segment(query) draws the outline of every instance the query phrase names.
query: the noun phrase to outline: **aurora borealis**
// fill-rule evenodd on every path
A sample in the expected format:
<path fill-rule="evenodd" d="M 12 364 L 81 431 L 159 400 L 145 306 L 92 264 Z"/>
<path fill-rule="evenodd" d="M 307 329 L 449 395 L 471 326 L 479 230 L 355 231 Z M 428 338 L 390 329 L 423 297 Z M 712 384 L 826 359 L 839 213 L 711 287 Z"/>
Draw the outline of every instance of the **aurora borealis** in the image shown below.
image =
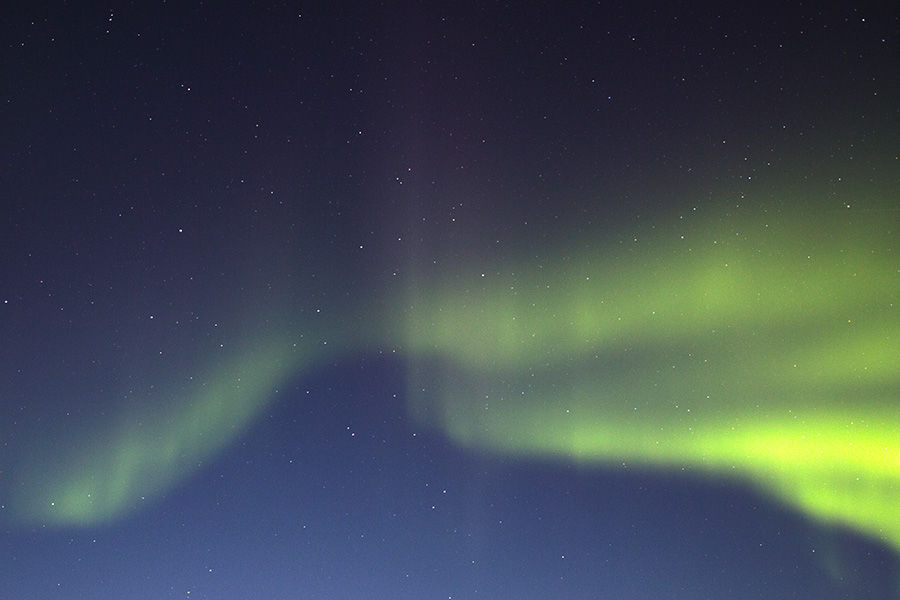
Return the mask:
<path fill-rule="evenodd" d="M 1 597 L 229 600 L 244 598 L 735 599 L 889 600 L 900 597 L 900 145 L 900 17 L 895 11 L 804 7 L 621 7 L 610 4 L 409 6 L 264 4 L 247 8 L 194 5 L 26 7 L 5 20 L 7 79 L 0 158 L 5 211 L 0 226 L 0 519 L 4 534 Z"/>
<path fill-rule="evenodd" d="M 413 368 L 409 386 L 413 415 L 423 415 L 458 444 L 519 455 L 548 456 L 581 462 L 624 463 L 743 478 L 814 517 L 847 525 L 900 547 L 900 520 L 891 509 L 900 474 L 900 451 L 892 409 L 900 362 L 900 320 L 897 309 L 900 273 L 892 242 L 893 226 L 878 212 L 840 212 L 825 218 L 777 215 L 778 226 L 770 226 L 768 215 L 737 208 L 728 214 L 675 219 L 678 229 L 633 238 L 634 247 L 602 247 L 532 268 L 512 266 L 508 275 L 483 276 L 470 266 L 447 286 L 418 290 L 410 311 L 399 310 L 379 347 L 399 347 Z M 18 501 L 22 507 L 40 507 L 33 518 L 76 524 L 114 518 L 137 498 L 155 495 L 240 432 L 268 402 L 267 391 L 280 387 L 285 377 L 323 361 L 324 346 L 300 352 L 283 339 L 277 345 L 265 340 L 210 376 L 210 384 L 150 432 L 125 430 L 97 445 Z M 367 337 L 336 352 L 357 353 L 373 341 Z M 467 271 L 473 290 L 456 292 Z M 338 332 L 338 339 L 353 339 L 352 332 Z M 384 304 L 402 306 L 401 298 Z"/>
<path fill-rule="evenodd" d="M 441 400 L 428 414 L 460 444 L 518 454 L 555 456 L 574 461 L 636 464 L 743 478 L 816 518 L 838 522 L 900 546 L 900 522 L 893 512 L 900 459 L 893 409 L 900 363 L 900 321 L 897 310 L 900 271 L 891 238 L 894 228 L 879 212 L 808 217 L 780 215 L 777 231 L 764 216 L 744 217 L 740 208 L 730 215 L 720 215 L 640 241 L 647 249 L 602 249 L 591 259 L 578 256 L 562 264 L 546 264 L 463 297 L 425 294 L 427 310 L 412 320 L 409 347 L 451 358 L 453 365 L 443 377 L 423 376 Z"/>

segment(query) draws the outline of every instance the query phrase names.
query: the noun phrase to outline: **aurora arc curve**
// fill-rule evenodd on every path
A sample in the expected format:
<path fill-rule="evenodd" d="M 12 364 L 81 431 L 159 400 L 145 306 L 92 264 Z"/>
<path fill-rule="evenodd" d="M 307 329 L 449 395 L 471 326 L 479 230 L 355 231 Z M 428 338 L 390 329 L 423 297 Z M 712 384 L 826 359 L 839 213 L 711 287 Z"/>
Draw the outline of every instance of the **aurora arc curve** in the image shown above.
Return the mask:
<path fill-rule="evenodd" d="M 464 265 L 423 278 L 404 296 L 384 299 L 385 311 L 329 347 L 328 357 L 378 346 L 397 347 L 409 363 L 408 410 L 462 446 L 474 450 L 599 464 L 631 463 L 659 469 L 688 467 L 703 474 L 738 478 L 814 518 L 847 526 L 900 550 L 900 518 L 894 509 L 900 486 L 900 436 L 896 408 L 900 402 L 900 265 L 892 223 L 866 214 L 797 215 L 771 219 L 761 212 L 737 211 L 673 228 L 652 228 L 604 242 L 585 241 L 547 252 L 545 260 L 523 260 L 489 272 Z M 183 409 L 158 419 L 149 436 L 115 428 L 83 441 L 54 472 L 41 462 L 30 466 L 13 508 L 28 519 L 68 525 L 91 524 L 128 513 L 143 489 L 160 495 L 234 438 L 271 399 L 270 390 L 298 370 L 326 359 L 321 344 L 311 343 L 300 353 L 290 334 L 257 340 L 230 363 L 209 368 L 209 379 L 220 383 L 193 393 Z M 236 374 L 243 375 L 244 385 L 235 388 Z"/>

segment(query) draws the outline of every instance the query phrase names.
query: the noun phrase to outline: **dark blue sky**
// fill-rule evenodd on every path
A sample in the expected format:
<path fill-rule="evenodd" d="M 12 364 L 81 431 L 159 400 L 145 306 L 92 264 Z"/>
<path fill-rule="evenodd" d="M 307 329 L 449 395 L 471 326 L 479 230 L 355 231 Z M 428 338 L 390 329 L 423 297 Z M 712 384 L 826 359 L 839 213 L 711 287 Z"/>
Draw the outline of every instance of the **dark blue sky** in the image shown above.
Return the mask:
<path fill-rule="evenodd" d="M 455 437 L 440 394 L 470 389 L 454 380 L 414 389 L 442 360 L 440 340 L 422 352 L 414 306 L 468 307 L 475 322 L 490 310 L 477 305 L 479 278 L 580 264 L 579 249 L 601 250 L 676 231 L 684 215 L 759 209 L 776 228 L 793 226 L 785 215 L 798 204 L 816 216 L 855 206 L 883 217 L 882 256 L 891 332 L 897 317 L 896 199 L 900 186 L 899 12 L 768 5 L 706 8 L 687 4 L 501 4 L 255 3 L 242 7 L 181 3 L 46 4 L 4 10 L 0 161 L 0 442 L 0 597 L 229 600 L 243 598 L 587 599 L 706 598 L 888 599 L 900 591 L 896 547 L 848 524 L 834 528 L 742 479 L 717 478 L 689 465 L 594 464 L 555 453 L 506 452 Z M 482 376 L 512 387 L 528 372 L 553 372 L 552 390 L 587 370 L 552 344 L 504 371 L 497 356 Z M 598 272 L 631 281 L 656 278 L 612 257 Z M 615 385 L 636 391 L 641 364 L 623 361 Z M 896 408 L 898 378 L 880 380 L 881 409 Z M 684 342 L 665 325 L 654 350 L 661 356 Z M 652 265 L 688 265 L 655 246 Z M 647 348 L 624 337 L 605 356 Z M 441 340 L 484 351 L 451 328 Z M 815 327 L 786 329 L 784 340 L 813 336 Z M 417 419 L 415 397 L 435 412 Z"/>
<path fill-rule="evenodd" d="M 3 582 L 5 595 L 27 588 L 37 597 L 87 598 L 111 589 L 124 598 L 339 598 L 343 597 L 516 598 L 822 598 L 891 597 L 894 559 L 888 551 L 844 533 L 818 531 L 805 520 L 737 486 L 707 482 L 691 476 L 659 475 L 626 468 L 602 470 L 560 464 L 471 456 L 409 423 L 397 397 L 405 376 L 394 360 L 355 357 L 293 382 L 278 392 L 281 398 L 248 433 L 163 500 L 114 523 L 87 528 L 11 528 L 4 537 L 3 550 L 12 566 Z"/>

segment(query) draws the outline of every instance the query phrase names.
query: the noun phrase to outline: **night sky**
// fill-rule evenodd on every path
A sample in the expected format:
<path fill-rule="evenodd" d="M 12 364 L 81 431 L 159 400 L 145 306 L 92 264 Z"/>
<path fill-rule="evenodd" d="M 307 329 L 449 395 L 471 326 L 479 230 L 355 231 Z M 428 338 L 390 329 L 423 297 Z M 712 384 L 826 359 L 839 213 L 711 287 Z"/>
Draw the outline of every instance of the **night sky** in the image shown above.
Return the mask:
<path fill-rule="evenodd" d="M 412 599 L 892 599 L 900 592 L 900 11 L 747 3 L 704 7 L 691 3 L 386 3 L 75 3 L 4 10 L 0 122 L 0 598 L 154 600 L 407 598 Z"/>

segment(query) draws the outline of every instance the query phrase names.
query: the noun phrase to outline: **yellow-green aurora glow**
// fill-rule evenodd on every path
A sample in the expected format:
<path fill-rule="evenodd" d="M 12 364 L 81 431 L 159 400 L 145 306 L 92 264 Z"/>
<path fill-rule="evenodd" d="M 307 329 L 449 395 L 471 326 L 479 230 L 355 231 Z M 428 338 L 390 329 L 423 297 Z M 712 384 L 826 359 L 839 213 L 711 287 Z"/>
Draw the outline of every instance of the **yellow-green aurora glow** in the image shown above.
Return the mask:
<path fill-rule="evenodd" d="M 443 369 L 428 361 L 413 369 L 410 397 L 424 399 L 412 407 L 461 445 L 517 455 L 557 457 L 583 463 L 630 464 L 741 478 L 816 519 L 851 527 L 900 548 L 900 311 L 900 257 L 895 250 L 896 233 L 891 212 L 772 215 L 739 210 L 658 233 L 653 227 L 618 242 L 562 253 L 542 264 L 522 265 L 521 270 L 453 278 L 424 295 L 406 322 L 409 355 L 442 357 Z"/>
<path fill-rule="evenodd" d="M 361 334 L 331 351 L 353 354 L 372 347 L 398 348 L 409 363 L 409 410 L 463 446 L 474 450 L 602 465 L 629 464 L 739 479 L 818 520 L 845 525 L 900 550 L 900 311 L 900 258 L 896 250 L 895 213 L 840 211 L 784 214 L 738 208 L 706 219 L 672 217 L 670 225 L 618 233 L 608 240 L 575 240 L 535 258 L 487 269 L 475 263 L 419 280 L 405 297 L 385 298 L 386 315 L 370 315 L 377 333 Z M 260 340 L 233 362 L 210 370 L 210 386 L 191 394 L 183 409 L 156 419 L 150 431 L 126 430 L 95 438 L 65 460 L 56 479 L 36 472 L 18 500 L 32 519 L 67 524 L 93 523 L 119 515 L 136 505 L 139 495 L 163 491 L 229 442 L 271 398 L 271 389 L 303 367 L 325 360 L 316 342 L 301 352 L 282 339 Z"/>

